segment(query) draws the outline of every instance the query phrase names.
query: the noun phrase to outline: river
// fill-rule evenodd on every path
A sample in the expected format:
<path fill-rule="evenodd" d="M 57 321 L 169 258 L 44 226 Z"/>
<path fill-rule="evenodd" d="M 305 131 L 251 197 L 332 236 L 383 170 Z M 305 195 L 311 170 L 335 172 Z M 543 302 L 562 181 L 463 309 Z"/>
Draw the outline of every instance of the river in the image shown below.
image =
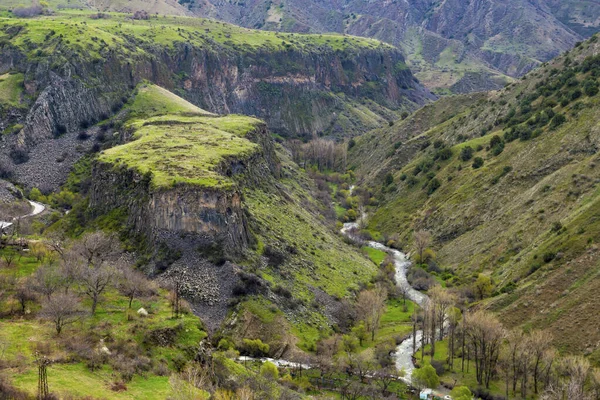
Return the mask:
<path fill-rule="evenodd" d="M 388 247 L 380 243 L 372 241 L 366 241 L 364 245 L 380 250 L 384 251 L 393 256 L 395 269 L 395 278 L 396 284 L 404 290 L 408 299 L 421 306 L 428 300 L 427 296 L 413 288 L 409 283 L 407 279 L 407 272 L 410 262 L 405 254 L 397 250 Z M 398 371 L 404 371 L 405 375 L 402 380 L 411 385 L 411 377 L 414 367 L 412 359 L 413 351 L 412 345 L 413 341 L 411 336 L 398 345 L 393 356 Z M 344 224 L 341 233 L 351 239 L 358 240 L 352 233 L 358 230 L 359 224 L 356 222 Z M 420 346 L 422 331 L 416 331 L 416 343 L 418 349 Z"/>

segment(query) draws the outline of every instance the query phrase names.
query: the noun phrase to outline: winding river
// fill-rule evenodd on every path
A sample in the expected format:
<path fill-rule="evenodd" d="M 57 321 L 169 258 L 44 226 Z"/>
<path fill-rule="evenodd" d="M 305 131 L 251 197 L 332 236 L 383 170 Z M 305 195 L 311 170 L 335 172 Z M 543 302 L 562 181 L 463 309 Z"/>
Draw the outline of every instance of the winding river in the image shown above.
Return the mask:
<path fill-rule="evenodd" d="M 409 283 L 407 279 L 407 272 L 410 262 L 405 254 L 397 250 L 388 247 L 380 243 L 372 241 L 367 241 L 364 245 L 380 250 L 384 251 L 393 256 L 395 268 L 395 283 L 405 291 L 408 299 L 421 306 L 428 300 L 427 296 L 413 288 Z M 412 335 L 397 346 L 394 356 L 397 371 L 404 371 L 406 375 L 401 379 L 408 384 L 411 384 L 411 377 L 414 367 L 412 359 L 413 351 L 413 340 Z M 358 240 L 354 233 L 358 230 L 359 226 L 358 222 L 344 223 L 341 233 L 346 236 L 354 240 Z M 416 331 L 416 340 L 417 348 L 419 348 L 422 334 L 422 331 Z"/>

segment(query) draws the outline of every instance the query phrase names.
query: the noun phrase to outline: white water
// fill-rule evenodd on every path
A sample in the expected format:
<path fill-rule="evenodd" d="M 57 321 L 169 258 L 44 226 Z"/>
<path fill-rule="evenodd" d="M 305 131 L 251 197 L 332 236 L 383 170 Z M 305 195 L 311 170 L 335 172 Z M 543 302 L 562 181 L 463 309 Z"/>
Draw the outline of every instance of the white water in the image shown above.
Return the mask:
<path fill-rule="evenodd" d="M 0 230 L 6 229 L 7 228 L 13 225 L 14 221 L 18 219 L 19 218 L 26 218 L 30 217 L 35 216 L 41 213 L 45 210 L 45 206 L 43 204 L 29 200 L 28 201 L 33 208 L 33 210 L 29 213 L 25 215 L 18 217 L 14 218 L 11 222 L 4 221 L 0 221 Z"/>
<path fill-rule="evenodd" d="M 396 284 L 406 292 L 406 297 L 415 303 L 421 306 L 427 301 L 428 297 L 415 289 L 409 284 L 406 274 L 410 263 L 407 258 L 406 254 L 394 249 L 392 249 L 380 243 L 372 241 L 368 241 L 364 243 L 370 247 L 387 252 L 393 256 L 395 269 L 395 278 Z M 412 359 L 413 351 L 413 342 L 412 335 L 397 346 L 394 356 L 397 371 L 404 371 L 404 376 L 402 380 L 409 384 L 411 383 L 411 377 L 414 367 Z M 351 233 L 359 228 L 359 224 L 356 222 L 352 223 L 344 223 L 341 233 L 354 240 L 359 240 Z M 420 346 L 422 331 L 416 331 L 416 345 L 415 352 Z"/>
<path fill-rule="evenodd" d="M 428 300 L 427 296 L 413 288 L 409 283 L 406 275 L 410 262 L 405 254 L 397 250 L 388 247 L 380 243 L 372 241 L 368 241 L 364 243 L 370 247 L 387 252 L 393 256 L 395 268 L 395 278 L 396 284 L 406 292 L 406 297 L 421 307 Z M 413 339 L 412 335 L 410 336 L 397 346 L 393 355 L 397 371 L 404 371 L 404 375 L 401 379 L 406 383 L 410 385 L 412 372 L 415 370 L 412 358 L 414 351 L 420 348 L 422 330 L 416 331 L 416 347 L 413 352 Z M 263 362 L 268 361 L 273 363 L 278 366 L 289 367 L 295 367 L 305 369 L 310 369 L 310 365 L 296 363 L 279 359 L 243 357 L 239 357 L 238 360 L 243 361 L 259 361 Z M 359 226 L 358 222 L 344 224 L 341 230 L 342 234 L 354 240 L 359 241 L 357 237 L 353 235 L 354 231 L 358 230 Z M 354 186 L 350 186 L 350 192 L 352 192 Z M 361 219 L 365 218 L 364 214 Z"/>

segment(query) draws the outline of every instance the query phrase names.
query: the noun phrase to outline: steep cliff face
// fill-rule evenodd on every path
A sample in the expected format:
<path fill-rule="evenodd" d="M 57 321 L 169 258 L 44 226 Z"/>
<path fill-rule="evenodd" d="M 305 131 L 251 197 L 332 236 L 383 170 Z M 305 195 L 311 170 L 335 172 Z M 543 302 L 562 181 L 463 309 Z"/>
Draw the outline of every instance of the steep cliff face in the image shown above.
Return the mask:
<path fill-rule="evenodd" d="M 72 155 L 90 147 L 76 142 L 78 133 L 120 111 L 136 86 L 143 81 L 154 82 L 207 110 L 221 114 L 238 113 L 261 117 L 273 132 L 285 136 L 352 135 L 366 131 L 395 118 L 404 110 L 411 110 L 433 98 L 410 73 L 399 50 L 372 40 L 332 35 L 299 35 L 254 31 L 203 19 L 173 18 L 134 22 L 118 15 L 100 22 L 84 14 L 27 20 L 27 25 L 16 19 L 6 19 L 0 30 L 0 73 L 18 73 L 22 75 L 20 108 L 24 111 L 17 115 L 0 117 L 0 126 L 23 126 L 20 130 L 2 136 L 1 162 L 14 170 L 15 179 L 29 187 L 40 185 L 39 176 L 44 169 L 53 169 L 57 178 L 49 180 L 48 189 L 55 188 L 68 167 L 77 157 L 61 157 L 53 144 L 57 139 L 66 142 L 59 146 Z M 49 151 L 67 167 L 29 165 L 37 148 Z"/>
<path fill-rule="evenodd" d="M 401 47 L 407 56 L 409 64 L 418 77 L 431 88 L 449 90 L 467 73 L 493 73 L 496 79 L 521 76 L 541 62 L 546 61 L 573 46 L 576 41 L 597 31 L 599 12 L 598 4 L 586 0 L 565 1 L 550 0 L 532 1 L 465 0 L 436 1 L 432 0 L 382 1 L 349 0 L 344 1 L 300 0 L 256 0 L 241 2 L 226 2 L 206 0 L 190 2 L 190 9 L 199 15 L 212 17 L 249 27 L 273 30 L 303 32 L 345 32 L 350 34 L 375 38 Z M 473 91 L 486 89 L 486 85 L 472 87 Z M 504 84 L 496 84 L 495 88 L 501 88 Z"/>
<path fill-rule="evenodd" d="M 115 168 L 113 164 L 96 163 L 93 168 L 93 184 L 91 192 L 90 205 L 96 215 L 101 215 L 120 208 L 127 211 L 127 223 L 132 231 L 148 239 L 150 243 L 158 245 L 162 243 L 178 251 L 184 242 L 186 246 L 192 243 L 197 247 L 206 248 L 214 247 L 220 248 L 228 254 L 239 255 L 247 248 L 250 238 L 239 191 L 220 190 L 183 185 L 171 188 L 154 188 L 150 176 L 145 176 L 134 170 L 123 168 Z"/>
<path fill-rule="evenodd" d="M 141 87 L 131 107 L 131 114 L 136 116 L 136 111 L 144 112 L 148 99 L 157 108 L 172 110 L 170 114 L 134 117 L 126 125 L 135 132 L 131 141 L 103 152 L 93 166 L 90 208 L 96 216 L 108 213 L 115 209 L 126 210 L 127 224 L 134 233 L 140 234 L 154 244 L 162 244 L 179 251 L 194 251 L 199 248 L 234 256 L 243 254 L 252 240 L 249 230 L 241 194 L 245 187 L 265 186 L 275 176 L 277 159 L 266 126 L 258 120 L 240 116 L 220 117 L 209 114 L 155 86 Z"/>

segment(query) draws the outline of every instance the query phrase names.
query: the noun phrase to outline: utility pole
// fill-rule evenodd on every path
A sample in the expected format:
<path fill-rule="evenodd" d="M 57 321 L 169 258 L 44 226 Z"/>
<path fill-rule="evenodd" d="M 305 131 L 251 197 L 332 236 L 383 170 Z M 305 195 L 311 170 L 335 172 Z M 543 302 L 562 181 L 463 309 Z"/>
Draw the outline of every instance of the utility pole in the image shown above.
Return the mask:
<path fill-rule="evenodd" d="M 49 394 L 48 382 L 47 375 L 47 367 L 50 363 L 50 360 L 45 356 L 40 356 L 39 353 L 36 353 L 36 362 L 38 366 L 38 393 L 37 400 L 43 400 L 47 398 Z"/>

